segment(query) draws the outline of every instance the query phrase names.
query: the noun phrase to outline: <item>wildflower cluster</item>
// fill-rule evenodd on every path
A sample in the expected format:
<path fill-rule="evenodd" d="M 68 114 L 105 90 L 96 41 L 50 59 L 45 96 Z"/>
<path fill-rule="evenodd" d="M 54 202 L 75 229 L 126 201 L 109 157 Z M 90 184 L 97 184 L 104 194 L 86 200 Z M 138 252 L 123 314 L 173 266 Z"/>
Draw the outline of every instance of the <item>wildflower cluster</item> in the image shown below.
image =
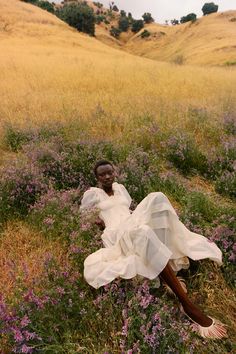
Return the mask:
<path fill-rule="evenodd" d="M 181 323 L 176 319 L 178 312 L 173 305 L 166 304 L 166 299 L 158 288 L 159 284 L 157 280 L 153 282 L 141 279 L 128 283 L 118 280 L 107 286 L 103 295 L 98 297 L 95 303 L 97 307 L 101 308 L 102 302 L 107 301 L 107 298 L 112 295 L 117 305 L 122 304 L 122 327 L 120 335 L 120 349 L 122 353 L 156 353 L 157 351 L 175 353 L 177 349 L 187 350 L 187 348 L 191 351 L 195 347 L 196 343 L 190 336 L 188 329 L 188 322 Z M 172 345 L 168 344 L 170 337 Z M 155 295 L 151 293 L 155 290 Z"/>
<path fill-rule="evenodd" d="M 167 154 L 167 158 L 178 168 L 185 174 L 188 174 L 192 172 L 198 172 L 202 174 L 206 169 L 206 164 L 207 160 L 205 155 L 201 152 L 195 143 L 190 137 L 185 134 L 181 134 L 177 133 L 169 138 L 166 147 Z"/>
<path fill-rule="evenodd" d="M 26 215 L 30 206 L 34 204 L 37 199 L 41 195 L 46 192 L 48 186 L 47 182 L 41 174 L 37 167 L 34 166 L 21 161 L 18 161 L 10 166 L 3 169 L 0 179 L 0 223 L 3 222 L 9 218 Z"/>
<path fill-rule="evenodd" d="M 215 180 L 216 191 L 222 194 L 227 195 L 233 198 L 236 198 L 236 154 L 236 139 L 234 135 L 226 140 L 222 140 L 220 145 L 216 148 L 212 149 L 209 153 L 208 160 L 208 174 L 211 178 Z"/>
<path fill-rule="evenodd" d="M 53 189 L 49 189 L 47 193 L 41 196 L 38 200 L 31 208 L 29 216 L 29 221 L 39 229 L 49 238 L 57 238 L 61 237 L 65 240 L 69 240 L 69 235 L 74 231 L 79 230 L 80 226 L 79 207 L 81 198 L 83 191 L 79 189 L 72 189 L 65 191 L 56 191 Z"/>

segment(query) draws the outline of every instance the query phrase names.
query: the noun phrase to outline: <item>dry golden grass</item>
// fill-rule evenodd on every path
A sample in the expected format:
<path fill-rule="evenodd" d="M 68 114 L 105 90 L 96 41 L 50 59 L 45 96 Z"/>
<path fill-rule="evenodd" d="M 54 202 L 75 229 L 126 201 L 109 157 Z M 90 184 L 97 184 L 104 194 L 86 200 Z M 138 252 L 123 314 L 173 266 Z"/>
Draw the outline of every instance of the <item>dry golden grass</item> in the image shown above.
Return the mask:
<path fill-rule="evenodd" d="M 228 68 L 203 68 L 166 64 L 139 57 L 108 47 L 95 39 L 79 33 L 69 27 L 54 16 L 34 6 L 15 0 L 0 0 L 1 20 L 1 27 L 6 29 L 1 31 L 0 84 L 1 103 L 0 110 L 0 133 L 5 123 L 11 123 L 26 127 L 39 125 L 49 121 L 63 122 L 78 130 L 86 128 L 92 136 L 114 138 L 133 128 L 137 117 L 151 115 L 164 127 L 168 129 L 182 128 L 190 131 L 195 129 L 200 142 L 205 140 L 206 129 L 194 124 L 188 114 L 189 107 L 202 108 L 207 109 L 216 120 L 227 109 L 233 109 L 236 101 L 236 71 Z"/>
<path fill-rule="evenodd" d="M 10 298 L 13 296 L 18 277 L 21 277 L 26 287 L 40 287 L 40 278 L 44 270 L 45 258 L 48 253 L 62 265 L 67 261 L 66 252 L 61 242 L 47 240 L 41 235 L 31 230 L 28 226 L 21 223 L 12 223 L 14 224 L 9 224 L 1 235 L 0 242 L 0 272 L 1 292 L 5 297 Z"/>
<path fill-rule="evenodd" d="M 152 59 L 164 61 L 182 61 L 187 64 L 214 65 L 222 65 L 229 61 L 236 62 L 236 11 L 226 11 L 228 12 L 212 14 L 208 16 L 202 17 L 193 23 L 190 22 L 176 26 L 165 26 L 154 24 L 147 25 L 146 28 L 152 35 L 145 40 L 139 37 L 142 30 L 128 41 L 124 48 L 129 51 L 135 54 L 144 56 Z"/>

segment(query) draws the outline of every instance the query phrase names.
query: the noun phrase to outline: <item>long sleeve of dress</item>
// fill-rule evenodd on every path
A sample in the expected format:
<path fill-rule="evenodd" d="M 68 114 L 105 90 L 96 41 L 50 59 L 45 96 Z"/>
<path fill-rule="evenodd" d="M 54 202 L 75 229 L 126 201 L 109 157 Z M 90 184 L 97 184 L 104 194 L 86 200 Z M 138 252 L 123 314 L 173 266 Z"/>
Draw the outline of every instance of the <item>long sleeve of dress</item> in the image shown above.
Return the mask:
<path fill-rule="evenodd" d="M 119 183 L 119 187 L 121 191 L 121 192 L 128 202 L 130 207 L 132 200 L 132 199 L 124 185 L 120 184 Z"/>
<path fill-rule="evenodd" d="M 81 201 L 80 211 L 81 210 L 83 210 L 92 208 L 96 206 L 99 201 L 96 190 L 95 188 L 91 188 L 85 192 Z"/>

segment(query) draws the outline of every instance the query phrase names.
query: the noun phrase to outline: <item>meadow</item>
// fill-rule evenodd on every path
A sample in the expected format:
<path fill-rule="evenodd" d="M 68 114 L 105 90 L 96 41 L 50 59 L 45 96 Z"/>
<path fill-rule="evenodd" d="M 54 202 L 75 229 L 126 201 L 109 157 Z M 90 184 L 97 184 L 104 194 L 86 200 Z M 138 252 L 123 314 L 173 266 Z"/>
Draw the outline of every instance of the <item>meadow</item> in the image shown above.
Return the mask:
<path fill-rule="evenodd" d="M 235 176 L 236 144 L 236 73 L 234 68 L 202 67 L 162 63 L 135 56 L 106 46 L 97 40 L 78 33 L 51 15 L 33 6 L 12 0 L 7 3 L 1 0 L 2 14 L 0 41 L 1 52 L 0 90 L 1 94 L 0 117 L 0 229 L 0 276 L 1 282 L 0 315 L 0 346 L 2 353 L 100 353 L 233 353 L 235 338 L 235 286 L 234 281 L 236 213 L 235 200 L 236 181 Z M 228 325 L 229 338 L 223 341 L 204 341 L 191 332 L 189 322 L 179 311 L 177 301 L 169 296 L 157 282 L 135 279 L 131 281 L 119 280 L 97 291 L 88 287 L 83 278 L 83 261 L 88 254 L 101 247 L 100 232 L 93 224 L 96 215 L 80 215 L 79 206 L 83 192 L 91 185 L 95 185 L 92 169 L 94 162 L 103 157 L 112 160 L 116 166 L 120 181 L 127 187 L 136 205 L 150 192 L 160 190 L 168 196 L 176 209 L 180 218 L 190 230 L 203 234 L 218 244 L 224 254 L 224 264 L 219 270 L 211 261 L 192 262 L 189 270 L 183 272 L 191 297 L 210 314 Z"/>

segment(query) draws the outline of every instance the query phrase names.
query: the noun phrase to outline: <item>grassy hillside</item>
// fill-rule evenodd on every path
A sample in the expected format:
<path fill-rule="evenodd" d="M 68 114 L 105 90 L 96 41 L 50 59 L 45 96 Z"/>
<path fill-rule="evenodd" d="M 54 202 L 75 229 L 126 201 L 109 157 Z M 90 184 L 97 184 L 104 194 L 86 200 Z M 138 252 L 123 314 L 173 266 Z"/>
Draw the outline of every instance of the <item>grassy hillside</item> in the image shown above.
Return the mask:
<path fill-rule="evenodd" d="M 140 117 L 145 116 L 153 117 L 155 121 L 169 129 L 180 128 L 185 129 L 201 123 L 193 122 L 191 110 L 204 110 L 213 116 L 212 124 L 221 119 L 222 114 L 235 108 L 235 94 L 236 75 L 234 70 L 229 68 L 225 69 L 212 68 L 208 69 L 164 64 L 130 55 L 120 51 L 112 49 L 102 44 L 95 39 L 79 33 L 72 29 L 52 15 L 34 6 L 14 0 L 6 2 L 1 0 L 1 24 L 4 29 L 1 33 L 1 67 L 0 88 L 2 100 L 0 109 L 1 123 L 0 130 L 5 122 L 22 125 L 37 125 L 47 121 L 59 121 L 76 124 L 85 119 L 87 125 L 92 124 L 90 133 L 95 136 L 103 136 L 105 131 L 107 137 L 119 136 L 125 130 L 132 129 Z M 199 139 L 203 142 L 203 135 L 208 132 L 202 123 L 198 133 Z"/>
<path fill-rule="evenodd" d="M 236 71 L 232 68 L 209 68 L 163 63 L 140 57 L 107 46 L 94 38 L 78 33 L 52 15 L 34 6 L 16 0 L 0 1 L 0 93 L 1 97 L 0 114 L 0 279 L 2 286 L 0 300 L 0 348 L 3 353 L 92 353 L 96 354 L 129 352 L 138 353 L 232 353 L 235 336 L 235 293 L 233 289 L 235 253 L 235 197 Z M 188 322 L 178 309 L 176 300 L 171 298 L 154 282 L 116 280 L 111 285 L 97 291 L 90 288 L 83 279 L 83 261 L 88 254 L 101 247 L 100 232 L 93 224 L 95 215 L 86 215 L 82 218 L 79 211 L 79 203 L 84 190 L 95 183 L 92 171 L 93 162 L 102 157 L 112 159 L 120 172 L 120 181 L 126 185 L 137 205 L 149 192 L 161 190 L 169 197 L 181 219 L 191 230 L 205 235 L 223 250 L 224 266 L 220 270 L 209 261 L 193 262 L 189 271 L 184 272 L 191 297 L 209 314 L 220 319 L 229 326 L 229 338 L 220 342 L 204 341 L 190 332 Z"/>
<path fill-rule="evenodd" d="M 189 64 L 210 65 L 224 65 L 236 62 L 236 11 L 229 11 L 222 13 L 216 13 L 200 18 L 194 23 L 190 22 L 176 26 L 163 26 L 156 24 L 151 24 L 144 27 L 152 34 L 146 39 L 142 39 L 140 36 L 141 31 L 133 37 L 126 43 L 125 47 L 129 52 L 149 58 L 157 60 Z"/>

